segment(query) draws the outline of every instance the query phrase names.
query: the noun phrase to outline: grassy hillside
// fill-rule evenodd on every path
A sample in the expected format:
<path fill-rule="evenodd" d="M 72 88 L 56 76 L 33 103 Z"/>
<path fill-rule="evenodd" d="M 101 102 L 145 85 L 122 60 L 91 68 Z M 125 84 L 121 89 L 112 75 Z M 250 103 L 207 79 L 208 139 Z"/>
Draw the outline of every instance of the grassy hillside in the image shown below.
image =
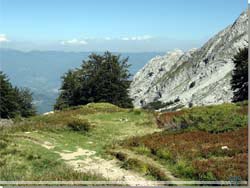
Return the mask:
<path fill-rule="evenodd" d="M 66 109 L 53 114 L 37 116 L 23 120 L 15 119 L 15 126 L 0 129 L 0 180 L 120 180 L 124 181 L 169 180 L 227 180 L 233 176 L 240 176 L 242 180 L 247 180 L 247 103 L 227 104 L 203 107 L 196 107 L 175 112 L 170 112 L 158 114 L 142 110 L 128 109 L 123 109 L 107 103 L 98 103 Z"/>
<path fill-rule="evenodd" d="M 148 135 L 141 137 L 134 137 L 123 142 L 120 147 L 128 149 L 138 154 L 146 156 L 153 159 L 164 166 L 171 171 L 174 176 L 184 179 L 191 180 L 228 180 L 234 176 L 238 176 L 243 180 L 247 180 L 247 143 L 247 103 L 217 105 L 202 107 L 195 107 L 191 109 L 186 109 L 176 112 L 168 112 L 157 115 L 157 121 L 159 126 L 167 128 L 165 131 Z"/>
<path fill-rule="evenodd" d="M 1 155 L 0 164 L 0 176 L 1 180 L 98 180 L 109 179 L 108 175 L 105 177 L 95 169 L 89 171 L 84 169 L 75 171 L 77 167 L 72 163 L 76 160 L 80 164 L 88 160 L 89 164 L 97 164 L 101 162 L 104 164 L 108 161 L 112 161 L 112 157 L 106 153 L 106 149 L 112 147 L 117 141 L 134 136 L 138 136 L 159 131 L 156 126 L 153 116 L 149 113 L 137 110 L 123 109 L 110 104 L 98 103 L 72 108 L 49 115 L 38 116 L 23 120 L 16 120 L 15 126 L 8 129 L 2 129 L 0 136 L 0 151 Z M 84 129 L 77 131 L 68 125 L 75 121 L 81 122 L 80 126 L 90 125 L 90 129 L 86 132 Z M 106 165 L 113 165 L 109 168 L 120 168 L 111 162 Z M 77 155 L 69 160 L 67 154 Z M 75 153 L 79 150 L 83 152 L 79 154 Z"/>

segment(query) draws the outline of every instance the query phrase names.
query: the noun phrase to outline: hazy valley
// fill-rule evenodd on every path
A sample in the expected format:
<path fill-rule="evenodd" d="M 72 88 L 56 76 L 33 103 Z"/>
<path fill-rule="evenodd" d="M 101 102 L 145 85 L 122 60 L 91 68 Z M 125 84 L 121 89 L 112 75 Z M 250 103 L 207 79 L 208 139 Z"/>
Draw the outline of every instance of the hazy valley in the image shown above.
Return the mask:
<path fill-rule="evenodd" d="M 9 76 L 10 80 L 13 84 L 17 86 L 30 88 L 34 95 L 34 102 L 37 109 L 39 113 L 47 112 L 53 110 L 53 106 L 58 95 L 61 83 L 61 76 L 69 70 L 78 67 L 82 64 L 82 60 L 86 59 L 92 52 L 71 52 L 49 51 L 38 51 L 24 52 L 15 50 L 7 49 L 0 49 L 0 60 L 1 70 L 5 72 Z M 152 58 L 158 55 L 165 54 L 161 52 L 146 52 L 144 53 L 120 53 L 124 58 L 129 56 L 129 63 L 131 64 L 130 71 L 133 75 L 140 69 Z"/>

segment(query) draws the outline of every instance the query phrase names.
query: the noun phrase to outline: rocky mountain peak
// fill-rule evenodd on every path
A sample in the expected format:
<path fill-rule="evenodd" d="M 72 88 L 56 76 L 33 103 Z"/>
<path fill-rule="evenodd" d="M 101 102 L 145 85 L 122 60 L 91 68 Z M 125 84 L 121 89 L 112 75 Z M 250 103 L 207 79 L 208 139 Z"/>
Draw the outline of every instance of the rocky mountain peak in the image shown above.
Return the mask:
<path fill-rule="evenodd" d="M 141 107 L 151 102 L 158 101 L 173 104 L 165 107 L 168 109 L 186 107 L 196 105 L 216 104 L 226 102 L 231 102 L 232 94 L 230 83 L 232 70 L 234 66 L 232 60 L 233 57 L 240 49 L 248 46 L 248 36 L 247 32 L 248 24 L 248 17 L 246 12 L 243 12 L 233 24 L 227 27 L 214 36 L 199 49 L 192 49 L 186 52 L 184 52 L 178 49 L 170 52 L 163 56 L 159 56 L 152 59 L 135 75 L 130 88 L 130 95 L 134 100 L 134 105 L 137 107 Z"/>

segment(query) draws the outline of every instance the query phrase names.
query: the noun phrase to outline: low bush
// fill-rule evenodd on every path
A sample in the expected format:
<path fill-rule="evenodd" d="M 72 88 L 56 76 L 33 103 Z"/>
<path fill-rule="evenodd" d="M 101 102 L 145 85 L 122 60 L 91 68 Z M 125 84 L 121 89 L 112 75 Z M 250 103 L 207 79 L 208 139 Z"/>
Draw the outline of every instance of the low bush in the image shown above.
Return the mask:
<path fill-rule="evenodd" d="M 164 127 L 170 129 L 177 130 L 182 129 L 197 130 L 208 131 L 206 132 L 216 133 L 235 130 L 241 127 L 246 127 L 248 118 L 247 114 L 247 110 L 248 106 L 247 106 L 246 101 L 239 104 L 229 104 L 215 105 L 198 107 L 194 107 L 190 109 L 184 109 L 180 111 L 176 112 L 168 112 L 157 115 L 157 122 L 160 127 Z"/>
<path fill-rule="evenodd" d="M 83 132 L 87 132 L 91 130 L 93 126 L 90 124 L 88 120 L 79 118 L 73 118 L 68 124 L 67 126 L 72 130 L 74 131 Z"/>
<path fill-rule="evenodd" d="M 148 163 L 143 162 L 142 160 L 132 158 L 128 158 L 123 164 L 122 167 L 126 169 L 131 169 L 144 174 L 144 175 L 148 175 L 153 177 L 157 180 L 163 181 L 164 180 L 168 180 L 165 173 L 160 169 L 159 168 L 152 165 Z"/>
<path fill-rule="evenodd" d="M 6 159 L 0 159 L 0 169 L 1 167 L 2 166 L 6 165 Z"/>
<path fill-rule="evenodd" d="M 149 165 L 148 170 L 149 175 L 150 175 L 156 178 L 156 180 L 161 181 L 167 181 L 168 179 L 166 176 L 166 175 L 163 171 L 156 167 L 152 165 Z"/>
<path fill-rule="evenodd" d="M 127 158 L 128 157 L 127 154 L 120 152 L 116 153 L 115 152 L 115 156 L 118 160 L 122 161 L 125 161 Z"/>
<path fill-rule="evenodd" d="M 161 158 L 165 160 L 171 160 L 173 156 L 172 156 L 171 152 L 167 151 L 169 150 L 164 149 L 160 149 L 156 151 L 156 155 L 160 158 Z"/>
<path fill-rule="evenodd" d="M 1 139 L 0 140 L 0 150 L 6 148 L 7 146 L 7 142 L 5 140 Z"/>
<path fill-rule="evenodd" d="M 131 169 L 136 170 L 134 171 L 140 172 L 144 174 L 146 174 L 148 172 L 148 168 L 147 164 L 146 164 L 141 161 L 137 159 L 133 159 L 131 158 L 127 160 L 123 163 L 122 167 L 128 170 Z"/>
<path fill-rule="evenodd" d="M 237 130 L 215 134 L 204 131 L 198 131 L 172 132 L 166 131 L 152 134 L 141 137 L 134 137 L 127 140 L 122 143 L 122 146 L 136 151 L 137 149 L 141 150 L 141 145 L 151 150 L 151 154 L 154 159 L 164 164 L 168 164 L 176 176 L 190 179 L 201 180 L 228 180 L 229 177 L 238 176 L 245 180 L 247 179 L 247 162 L 248 144 L 247 127 L 245 128 L 240 128 Z"/>
<path fill-rule="evenodd" d="M 177 175 L 178 174 L 187 178 L 191 178 L 195 177 L 195 169 L 187 162 L 183 160 L 178 160 L 175 167 L 174 172 L 175 170 Z"/>
<path fill-rule="evenodd" d="M 193 81 L 189 86 L 190 89 L 194 87 L 195 85 L 195 81 Z"/>
<path fill-rule="evenodd" d="M 149 103 L 142 107 L 145 109 L 152 110 L 157 110 L 168 106 L 174 104 L 174 103 L 175 102 L 171 101 L 165 103 L 160 101 L 156 101 Z"/>
<path fill-rule="evenodd" d="M 134 109 L 133 112 L 135 115 L 141 115 L 141 113 L 142 113 L 140 109 Z"/>
<path fill-rule="evenodd" d="M 136 146 L 135 151 L 139 154 L 147 155 L 151 153 L 151 150 L 143 145 L 141 146 L 137 147 Z"/>

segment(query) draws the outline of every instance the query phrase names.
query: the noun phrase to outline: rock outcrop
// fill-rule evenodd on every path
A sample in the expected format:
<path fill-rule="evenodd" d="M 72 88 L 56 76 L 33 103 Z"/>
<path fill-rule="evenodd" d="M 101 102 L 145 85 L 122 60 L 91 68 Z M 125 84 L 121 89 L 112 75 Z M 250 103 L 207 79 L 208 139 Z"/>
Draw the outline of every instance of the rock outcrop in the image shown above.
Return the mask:
<path fill-rule="evenodd" d="M 149 103 L 156 101 L 161 101 L 167 103 L 171 101 L 176 101 L 171 105 L 166 107 L 167 109 L 201 105 L 217 104 L 225 102 L 230 102 L 232 97 L 232 92 L 230 84 L 231 76 L 234 65 L 232 59 L 233 57 L 240 49 L 248 46 L 248 16 L 246 12 L 243 12 L 235 22 L 220 32 L 212 38 L 199 49 L 193 49 L 187 52 L 183 52 L 180 50 L 176 50 L 169 52 L 165 55 L 156 57 L 149 61 L 134 77 L 130 89 L 130 95 L 134 100 L 134 105 L 137 107 L 141 107 Z"/>

